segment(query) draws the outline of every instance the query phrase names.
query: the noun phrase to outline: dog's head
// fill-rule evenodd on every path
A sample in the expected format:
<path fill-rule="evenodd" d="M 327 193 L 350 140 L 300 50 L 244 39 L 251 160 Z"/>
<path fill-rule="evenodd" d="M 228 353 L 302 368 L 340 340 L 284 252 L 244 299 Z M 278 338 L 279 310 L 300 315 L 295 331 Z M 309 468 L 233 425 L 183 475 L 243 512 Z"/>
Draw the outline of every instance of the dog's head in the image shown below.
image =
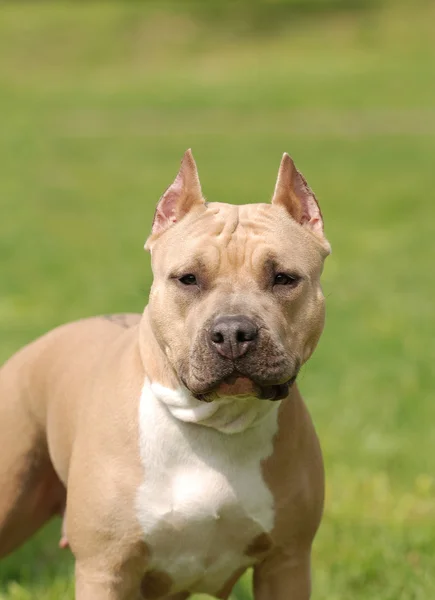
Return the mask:
<path fill-rule="evenodd" d="M 191 151 L 186 151 L 180 170 L 173 184 L 164 193 L 157 206 L 152 231 L 145 247 L 151 251 L 154 280 L 150 296 L 149 310 L 154 334 L 177 376 L 195 397 L 208 401 L 221 396 L 249 395 L 275 400 L 286 396 L 302 365 L 311 355 L 319 339 L 324 324 L 324 302 L 320 280 L 324 260 L 331 250 L 324 235 L 322 216 L 316 198 L 288 155 L 284 154 L 271 204 L 233 205 L 204 202 L 196 166 Z"/>

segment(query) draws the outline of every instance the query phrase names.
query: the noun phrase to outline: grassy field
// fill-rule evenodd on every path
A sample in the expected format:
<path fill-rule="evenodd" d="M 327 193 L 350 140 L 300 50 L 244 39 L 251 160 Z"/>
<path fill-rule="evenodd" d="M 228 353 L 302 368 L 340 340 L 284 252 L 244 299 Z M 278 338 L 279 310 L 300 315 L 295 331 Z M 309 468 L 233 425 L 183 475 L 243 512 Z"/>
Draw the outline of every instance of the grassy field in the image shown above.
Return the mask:
<path fill-rule="evenodd" d="M 0 24 L 0 361 L 5 359 L 21 345 L 59 323 L 87 315 L 120 311 L 140 311 L 146 302 L 151 278 L 148 256 L 142 250 L 157 199 L 175 175 L 183 151 L 192 146 L 207 199 L 232 202 L 266 201 L 271 195 L 282 151 L 290 152 L 320 198 L 333 253 L 327 262 L 323 282 L 328 304 L 327 327 L 317 352 L 302 374 L 300 384 L 316 424 L 324 450 L 327 473 L 327 510 L 314 550 L 314 600 L 428 600 L 435 597 L 435 486 L 434 309 L 435 65 L 434 10 L 422 5 L 410 12 L 403 8 L 349 14 L 300 17 L 280 23 L 280 29 L 252 33 L 239 21 L 214 25 L 179 12 L 154 11 L 137 3 L 2 4 Z M 72 557 L 56 548 L 60 523 L 56 522 L 0 565 L 0 600 L 73 599 Z M 234 599 L 250 599 L 249 580 L 243 580 L 234 594 Z"/>

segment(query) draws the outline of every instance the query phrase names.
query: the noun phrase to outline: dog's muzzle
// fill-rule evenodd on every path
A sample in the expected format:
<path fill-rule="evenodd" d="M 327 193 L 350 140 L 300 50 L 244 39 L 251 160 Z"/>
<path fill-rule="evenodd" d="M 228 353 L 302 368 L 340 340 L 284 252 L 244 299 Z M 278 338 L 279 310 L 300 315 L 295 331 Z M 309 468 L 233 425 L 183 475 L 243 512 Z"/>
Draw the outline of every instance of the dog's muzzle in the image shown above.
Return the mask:
<path fill-rule="evenodd" d="M 189 356 L 177 371 L 184 384 L 195 397 L 204 401 L 211 401 L 218 398 L 244 396 L 274 401 L 282 399 L 288 395 L 290 387 L 295 381 L 300 364 L 297 360 L 286 352 L 278 337 L 273 335 L 261 319 L 241 314 L 218 315 L 207 322 L 201 329 L 193 345 Z"/>

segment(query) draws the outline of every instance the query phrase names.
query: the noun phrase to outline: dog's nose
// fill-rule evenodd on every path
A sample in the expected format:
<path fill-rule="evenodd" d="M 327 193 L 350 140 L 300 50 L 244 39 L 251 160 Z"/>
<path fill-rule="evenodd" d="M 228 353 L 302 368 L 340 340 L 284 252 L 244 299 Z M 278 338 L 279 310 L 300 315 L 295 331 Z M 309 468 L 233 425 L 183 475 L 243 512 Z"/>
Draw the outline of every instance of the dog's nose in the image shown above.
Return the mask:
<path fill-rule="evenodd" d="M 258 335 L 258 328 L 254 322 L 249 318 L 242 315 L 236 315 L 232 316 L 221 316 L 216 319 L 210 331 L 210 338 L 212 345 L 221 356 L 233 360 L 237 359 L 244 355 L 255 342 Z"/>

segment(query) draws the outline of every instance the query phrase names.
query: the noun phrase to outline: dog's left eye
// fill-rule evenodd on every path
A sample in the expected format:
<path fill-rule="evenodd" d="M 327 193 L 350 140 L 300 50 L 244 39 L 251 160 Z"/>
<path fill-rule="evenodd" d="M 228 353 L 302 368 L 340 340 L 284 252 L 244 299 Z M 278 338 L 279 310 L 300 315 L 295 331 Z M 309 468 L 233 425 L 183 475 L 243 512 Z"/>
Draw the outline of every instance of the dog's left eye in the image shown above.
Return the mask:
<path fill-rule="evenodd" d="M 295 286 L 300 280 L 300 276 L 283 273 L 277 273 L 275 276 L 274 281 L 274 285 L 291 285 Z"/>
<path fill-rule="evenodd" d="M 179 278 L 179 281 L 184 285 L 188 286 L 195 285 L 197 284 L 197 280 L 194 274 L 187 274 Z"/>

